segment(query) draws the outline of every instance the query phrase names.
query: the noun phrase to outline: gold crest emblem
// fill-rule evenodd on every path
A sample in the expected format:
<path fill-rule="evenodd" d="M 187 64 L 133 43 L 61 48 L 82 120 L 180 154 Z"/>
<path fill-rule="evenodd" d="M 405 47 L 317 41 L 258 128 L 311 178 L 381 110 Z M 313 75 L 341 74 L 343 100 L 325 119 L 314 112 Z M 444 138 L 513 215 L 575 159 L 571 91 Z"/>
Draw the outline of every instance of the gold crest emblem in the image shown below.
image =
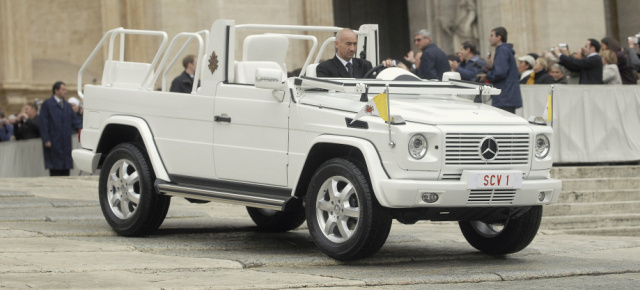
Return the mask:
<path fill-rule="evenodd" d="M 217 70 L 218 66 L 218 58 L 215 52 L 216 51 L 213 51 L 209 59 L 209 63 L 208 67 L 212 74 Z"/>

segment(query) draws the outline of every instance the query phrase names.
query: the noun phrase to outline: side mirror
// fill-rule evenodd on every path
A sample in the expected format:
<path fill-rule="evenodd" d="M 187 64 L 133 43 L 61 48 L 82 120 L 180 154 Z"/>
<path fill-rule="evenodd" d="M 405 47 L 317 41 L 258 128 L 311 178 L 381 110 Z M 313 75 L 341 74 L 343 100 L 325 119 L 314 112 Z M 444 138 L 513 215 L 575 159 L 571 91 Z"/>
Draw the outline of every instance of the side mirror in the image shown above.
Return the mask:
<path fill-rule="evenodd" d="M 281 90 L 284 86 L 283 72 L 279 69 L 261 68 L 257 68 L 255 75 L 255 87 L 265 89 Z"/>

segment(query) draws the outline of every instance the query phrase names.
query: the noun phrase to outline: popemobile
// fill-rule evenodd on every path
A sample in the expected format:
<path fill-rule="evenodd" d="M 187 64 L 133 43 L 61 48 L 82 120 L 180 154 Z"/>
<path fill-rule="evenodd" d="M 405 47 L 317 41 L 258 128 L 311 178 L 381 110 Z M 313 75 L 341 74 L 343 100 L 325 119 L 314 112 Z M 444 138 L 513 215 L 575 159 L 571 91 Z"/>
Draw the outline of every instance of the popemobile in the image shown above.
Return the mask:
<path fill-rule="evenodd" d="M 531 121 L 471 99 L 498 94 L 499 90 L 483 84 L 460 81 L 458 73 L 446 73 L 442 81 L 422 80 L 404 69 L 375 67 L 366 74 L 376 78 L 316 78 L 315 69 L 324 51 L 333 48 L 334 36 L 320 43 L 310 32 L 338 32 L 341 27 L 236 24 L 231 20 L 217 20 L 208 32 L 180 33 L 169 42 L 166 32 L 117 28 L 107 32 L 81 68 L 78 77 L 79 96 L 84 99 L 84 128 L 80 133 L 81 149 L 73 150 L 73 158 L 79 170 L 99 174 L 99 197 L 103 214 L 114 231 L 123 236 L 151 235 L 164 221 L 172 197 L 183 197 L 194 203 L 225 202 L 246 206 L 249 214 L 260 230 L 278 232 L 294 230 L 306 220 L 311 236 L 321 251 L 336 260 L 355 260 L 373 255 L 384 245 L 394 219 L 407 225 L 421 220 L 457 221 L 466 240 L 475 248 L 490 255 L 507 255 L 526 248 L 534 238 L 540 225 L 543 206 L 557 202 L 562 181 L 550 178 L 552 128 L 537 120 Z M 167 92 L 167 73 L 188 45 L 194 41 L 198 48 L 198 65 L 191 94 Z M 158 39 L 158 51 L 150 62 L 127 61 L 125 39 L 132 37 Z M 362 25 L 358 30 L 358 54 L 378 65 L 378 25 Z M 105 45 L 109 49 L 100 84 L 82 84 L 83 71 Z M 310 47 L 300 75 L 287 78 L 286 56 L 290 46 L 305 47 Z"/>

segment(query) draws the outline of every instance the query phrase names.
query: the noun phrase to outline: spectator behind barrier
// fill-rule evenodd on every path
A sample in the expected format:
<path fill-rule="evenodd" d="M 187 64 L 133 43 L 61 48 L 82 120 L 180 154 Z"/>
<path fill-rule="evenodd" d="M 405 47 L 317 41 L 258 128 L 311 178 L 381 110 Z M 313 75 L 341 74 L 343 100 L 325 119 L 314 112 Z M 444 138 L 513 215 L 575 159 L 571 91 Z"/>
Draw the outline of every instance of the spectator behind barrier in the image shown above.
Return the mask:
<path fill-rule="evenodd" d="M 579 84 L 602 84 L 603 67 L 602 60 L 598 53 L 600 52 L 600 43 L 594 39 L 587 39 L 584 46 L 581 50 L 572 57 L 568 57 L 568 51 L 567 47 L 561 47 L 555 46 L 553 51 L 555 55 L 559 60 L 559 63 L 569 70 L 579 72 L 580 76 Z"/>
<path fill-rule="evenodd" d="M 606 37 L 601 40 L 601 51 L 609 50 L 615 53 L 617 60 L 617 67 L 619 74 L 621 78 L 622 84 L 637 84 L 637 75 L 628 63 L 628 58 L 625 52 L 621 48 L 619 44 L 616 40 L 611 37 Z"/>
<path fill-rule="evenodd" d="M 554 78 L 548 73 L 547 68 L 548 64 L 546 59 L 542 57 L 538 57 L 535 61 L 533 68 L 533 72 L 529 75 L 525 82 L 526 85 L 533 84 L 550 84 L 554 83 Z"/>
<path fill-rule="evenodd" d="M 533 67 L 535 64 L 535 60 L 532 56 L 528 55 L 526 55 L 518 58 L 518 71 L 520 75 L 520 78 L 519 83 L 522 84 L 526 84 L 527 81 L 529 77 L 529 75 L 533 73 Z"/>
<path fill-rule="evenodd" d="M 549 74 L 553 77 L 555 85 L 556 84 L 566 84 L 568 83 L 566 74 L 566 70 L 560 65 L 556 63 L 554 64 L 553 64 L 551 69 Z"/>
<path fill-rule="evenodd" d="M 603 69 L 603 84 L 622 84 L 621 77 L 618 68 L 616 64 L 617 63 L 617 59 L 616 55 L 613 51 L 609 50 L 605 50 L 600 52 L 600 56 L 602 57 L 602 61 L 604 66 Z"/>

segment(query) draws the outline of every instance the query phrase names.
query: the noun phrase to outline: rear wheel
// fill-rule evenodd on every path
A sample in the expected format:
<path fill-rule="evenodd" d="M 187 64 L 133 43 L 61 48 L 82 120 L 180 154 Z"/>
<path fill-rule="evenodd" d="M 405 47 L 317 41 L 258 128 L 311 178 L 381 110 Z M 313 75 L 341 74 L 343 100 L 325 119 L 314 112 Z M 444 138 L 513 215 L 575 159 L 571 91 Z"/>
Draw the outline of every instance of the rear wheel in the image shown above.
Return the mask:
<path fill-rule="evenodd" d="M 485 253 L 492 255 L 504 255 L 514 253 L 523 250 L 532 242 L 536 235 L 540 225 L 542 217 L 542 206 L 533 206 L 530 210 L 517 218 L 511 218 L 500 221 L 493 222 L 473 221 L 460 221 L 459 226 L 466 240 L 475 248 Z"/>
<path fill-rule="evenodd" d="M 364 258 L 375 254 L 384 244 L 390 231 L 392 218 L 389 210 L 378 203 L 371 188 L 368 178 L 357 162 L 340 158 L 335 158 L 324 163 L 315 173 L 308 188 L 306 199 L 306 206 L 307 224 L 312 237 L 322 252 L 335 259 L 344 261 Z"/>
<path fill-rule="evenodd" d="M 166 216 L 170 203 L 170 197 L 154 193 L 153 183 L 155 178 L 149 159 L 143 146 L 139 144 L 124 143 L 117 146 L 110 152 L 105 160 L 100 176 L 99 185 L 99 196 L 102 212 L 110 226 L 120 235 L 129 236 L 140 236 L 150 234 L 160 226 Z"/>
<path fill-rule="evenodd" d="M 247 207 L 247 211 L 260 230 L 268 232 L 286 232 L 298 228 L 305 220 L 305 211 L 300 203 L 296 203 L 291 210 L 283 211 L 278 211 L 251 207 Z"/>

